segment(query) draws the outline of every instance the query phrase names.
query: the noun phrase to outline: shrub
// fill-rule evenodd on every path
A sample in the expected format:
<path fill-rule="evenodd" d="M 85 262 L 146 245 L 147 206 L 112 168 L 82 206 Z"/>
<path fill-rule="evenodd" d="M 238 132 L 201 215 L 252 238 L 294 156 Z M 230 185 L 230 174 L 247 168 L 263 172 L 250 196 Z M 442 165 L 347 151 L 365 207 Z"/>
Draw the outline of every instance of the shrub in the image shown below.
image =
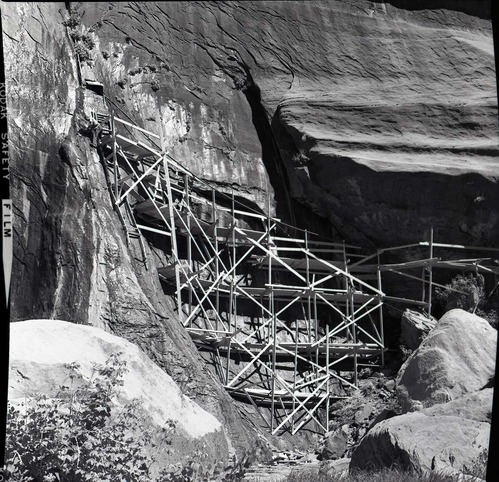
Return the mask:
<path fill-rule="evenodd" d="M 69 15 L 62 23 L 62 25 L 69 28 L 70 29 L 75 29 L 80 25 L 81 21 L 81 16 L 82 16 L 80 12 L 76 10 L 73 10 Z"/>
<path fill-rule="evenodd" d="M 246 77 L 238 76 L 233 79 L 235 89 L 244 92 L 247 90 L 248 86 L 248 81 Z"/>
<path fill-rule="evenodd" d="M 291 160 L 294 166 L 296 167 L 300 167 L 307 166 L 309 163 L 309 159 L 303 148 L 299 148 L 298 152 L 297 152 L 292 156 Z"/>
<path fill-rule="evenodd" d="M 493 301 L 486 296 L 483 276 L 471 274 L 465 275 L 460 274 L 455 277 L 443 288 L 436 288 L 436 301 L 447 311 L 454 308 L 460 308 L 466 311 L 474 313 L 487 320 L 492 327 L 497 328 L 499 319 L 498 313 Z"/>
<path fill-rule="evenodd" d="M 94 375 L 90 381 L 77 388 L 65 386 L 61 388 L 60 396 L 56 400 L 39 397 L 18 406 L 10 406 L 8 414 L 6 450 L 7 454 L 6 469 L 6 480 L 21 482 L 41 481 L 84 482 L 125 480 L 130 481 L 150 481 L 150 468 L 153 461 L 145 449 L 151 440 L 151 429 L 145 428 L 137 402 L 132 402 L 119 411 L 111 401 L 118 387 L 123 384 L 122 377 L 126 370 L 125 363 L 119 353 L 110 357 L 104 366 L 96 367 Z M 76 376 L 77 363 L 68 366 L 71 372 L 71 386 Z M 140 431 L 140 438 L 134 435 Z"/>
<path fill-rule="evenodd" d="M 88 50 L 83 44 L 79 43 L 75 44 L 75 53 L 79 56 L 80 62 L 86 62 L 90 60 L 91 59 L 90 54 Z"/>
<path fill-rule="evenodd" d="M 401 343 L 399 346 L 400 351 L 403 363 L 404 362 L 410 357 L 410 356 L 413 352 L 413 350 L 409 348 L 405 344 Z"/>
<path fill-rule="evenodd" d="M 75 52 L 79 57 L 81 62 L 91 62 L 91 52 L 95 47 L 95 41 L 90 33 L 93 29 L 87 33 L 82 33 L 80 27 L 81 23 L 82 13 L 77 10 L 73 10 L 69 15 L 62 23 L 68 30 L 69 35 L 75 45 Z"/>
<path fill-rule="evenodd" d="M 464 275 L 459 274 L 448 283 L 445 288 L 436 288 L 436 295 L 437 301 L 447 308 L 445 309 L 460 308 L 469 311 L 474 310 L 479 303 L 483 303 L 485 296 L 483 286 L 483 277 L 477 277 L 472 274 Z"/>
<path fill-rule="evenodd" d="M 89 51 L 94 49 L 95 47 L 95 42 L 91 35 L 89 34 L 86 34 L 82 35 L 81 39 L 84 45 Z"/>
<path fill-rule="evenodd" d="M 470 467 L 464 467 L 463 473 L 472 477 L 485 480 L 487 473 L 488 454 L 488 450 L 484 449 L 472 463 Z"/>

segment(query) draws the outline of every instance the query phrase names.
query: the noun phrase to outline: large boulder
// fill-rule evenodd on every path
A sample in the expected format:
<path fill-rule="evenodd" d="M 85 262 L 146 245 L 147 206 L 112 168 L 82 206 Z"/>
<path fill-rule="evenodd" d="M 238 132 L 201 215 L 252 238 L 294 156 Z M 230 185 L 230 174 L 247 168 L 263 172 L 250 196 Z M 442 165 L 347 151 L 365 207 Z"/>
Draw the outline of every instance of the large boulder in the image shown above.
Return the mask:
<path fill-rule="evenodd" d="M 492 404 L 492 389 L 487 389 L 450 402 L 426 409 L 419 412 L 406 414 L 382 421 L 369 432 L 352 454 L 350 470 L 380 469 L 394 465 L 406 470 L 413 469 L 419 471 L 438 470 L 456 472 L 471 468 L 488 446 L 490 431 L 490 416 Z"/>
<path fill-rule="evenodd" d="M 412 350 L 416 349 L 422 341 L 435 326 L 437 324 L 437 320 L 424 314 L 408 309 L 406 309 L 401 318 L 401 342 Z"/>
<path fill-rule="evenodd" d="M 397 377 L 397 393 L 403 412 L 412 411 L 458 398 L 468 393 L 480 390 L 486 385 L 494 374 L 497 337 L 497 333 L 484 319 L 460 309 L 456 309 L 448 312 L 442 317 L 438 324 L 406 361 L 401 368 Z"/>
<path fill-rule="evenodd" d="M 50 399 L 61 396 L 61 386 L 71 384 L 69 374 L 74 375 L 72 383 L 80 384 L 90 380 L 96 365 L 103 365 L 111 354 L 121 353 L 127 369 L 123 376 L 123 384 L 113 401 L 116 407 L 122 407 L 134 400 L 138 400 L 141 408 L 147 415 L 146 423 L 153 427 L 164 427 L 167 420 L 176 422 L 176 431 L 172 439 L 171 461 L 180 462 L 189 459 L 193 452 L 202 448 L 207 457 L 206 461 L 214 465 L 220 461 L 227 462 L 230 455 L 230 444 L 219 421 L 182 393 L 172 378 L 148 358 L 142 350 L 132 343 L 97 328 L 56 320 L 31 320 L 11 324 L 9 390 L 9 404 L 19 404 L 27 398 L 42 396 Z M 79 365 L 75 374 L 67 365 L 75 362 Z"/>

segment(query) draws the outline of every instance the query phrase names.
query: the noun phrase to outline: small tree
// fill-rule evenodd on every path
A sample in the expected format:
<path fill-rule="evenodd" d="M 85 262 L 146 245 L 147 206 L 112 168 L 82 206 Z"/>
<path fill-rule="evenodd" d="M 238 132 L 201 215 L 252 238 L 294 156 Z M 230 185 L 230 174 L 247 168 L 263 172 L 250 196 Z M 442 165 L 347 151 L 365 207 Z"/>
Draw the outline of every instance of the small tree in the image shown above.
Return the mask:
<path fill-rule="evenodd" d="M 61 397 L 54 399 L 39 397 L 18 406 L 9 406 L 6 446 L 7 450 L 6 479 L 17 482 L 68 482 L 123 481 L 132 482 L 151 481 L 150 470 L 152 460 L 145 449 L 151 440 L 151 429 L 145 427 L 137 402 L 130 403 L 120 410 L 113 405 L 112 400 L 118 387 L 123 384 L 122 377 L 126 370 L 122 354 L 118 353 L 110 357 L 104 366 L 97 367 L 91 381 L 75 389 L 65 386 L 61 388 Z M 76 375 L 77 364 L 68 365 L 72 386 Z M 135 436 L 140 431 L 140 437 Z"/>

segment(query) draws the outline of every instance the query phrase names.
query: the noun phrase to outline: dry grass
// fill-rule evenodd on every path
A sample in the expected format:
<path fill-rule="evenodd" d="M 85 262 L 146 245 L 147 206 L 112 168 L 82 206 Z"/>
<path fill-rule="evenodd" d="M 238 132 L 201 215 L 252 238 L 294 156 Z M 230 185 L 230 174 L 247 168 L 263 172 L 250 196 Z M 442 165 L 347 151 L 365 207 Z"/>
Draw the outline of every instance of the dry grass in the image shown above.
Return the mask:
<path fill-rule="evenodd" d="M 423 475 L 404 471 L 397 469 L 384 469 L 376 472 L 368 472 L 360 471 L 354 474 L 343 475 L 339 474 L 317 475 L 311 479 L 311 474 L 297 470 L 292 472 L 285 482 L 457 482 L 459 479 L 455 476 L 444 474 L 437 472 L 433 472 Z"/>

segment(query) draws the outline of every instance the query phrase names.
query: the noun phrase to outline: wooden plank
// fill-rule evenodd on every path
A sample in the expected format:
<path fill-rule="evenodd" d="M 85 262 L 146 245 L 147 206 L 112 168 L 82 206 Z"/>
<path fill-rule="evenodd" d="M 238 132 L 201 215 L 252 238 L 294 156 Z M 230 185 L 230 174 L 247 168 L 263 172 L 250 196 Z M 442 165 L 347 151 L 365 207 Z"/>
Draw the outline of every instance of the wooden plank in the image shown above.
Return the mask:
<path fill-rule="evenodd" d="M 269 257 L 271 260 L 270 262 L 273 269 L 286 270 L 286 268 L 274 258 L 267 255 L 251 255 L 250 261 L 253 265 L 263 267 L 261 268 L 268 269 Z M 306 272 L 307 266 L 307 258 L 292 258 L 280 256 L 279 258 L 294 269 L 301 272 Z M 309 259 L 308 262 L 309 269 L 317 273 L 319 272 L 328 273 L 332 271 L 330 267 L 326 266 L 322 261 L 315 259 Z M 339 267 L 345 268 L 343 261 L 329 261 L 327 262 Z"/>
<path fill-rule="evenodd" d="M 480 251 L 499 252 L 499 248 L 486 247 L 474 246 L 469 246 L 452 244 L 438 243 L 433 243 L 433 247 L 447 248 L 452 249 L 462 249 L 472 251 Z M 422 246 L 429 246 L 429 242 L 420 242 L 419 245 Z"/>
<path fill-rule="evenodd" d="M 140 155 L 149 155 L 151 154 L 157 157 L 161 157 L 161 153 L 146 145 L 140 142 L 137 142 L 124 136 L 120 134 L 116 134 L 116 140 L 117 144 L 126 152 L 139 156 Z"/>
<path fill-rule="evenodd" d="M 175 268 L 178 264 L 180 270 L 181 269 L 187 269 L 189 266 L 185 263 L 181 263 L 179 266 L 178 263 L 173 263 L 173 264 L 166 266 L 158 268 L 158 273 L 162 276 L 167 279 L 171 279 L 175 278 Z"/>
<path fill-rule="evenodd" d="M 422 267 L 438 262 L 440 258 L 433 257 L 429 258 L 400 263 L 388 264 L 384 264 L 380 265 L 380 271 L 387 271 L 391 269 L 396 269 L 400 270 L 407 269 Z"/>
<path fill-rule="evenodd" d="M 135 189 L 130 189 L 132 185 L 132 184 L 131 180 L 122 180 L 121 184 L 122 188 L 123 189 L 130 195 L 139 202 L 141 202 L 145 201 L 145 198 L 138 193 Z"/>
<path fill-rule="evenodd" d="M 150 199 L 149 199 L 137 204 L 136 204 L 134 208 L 137 213 L 144 214 L 150 216 L 159 220 L 163 220 L 162 219 L 158 212 L 158 208 L 162 213 L 167 213 L 168 209 L 168 205 L 157 203 Z"/>
<path fill-rule="evenodd" d="M 476 270 L 480 271 L 491 272 L 499 274 L 499 267 L 491 267 L 478 264 L 469 263 L 458 263 L 451 261 L 441 261 L 433 265 L 439 268 L 458 270 L 462 271 L 471 270 Z"/>

